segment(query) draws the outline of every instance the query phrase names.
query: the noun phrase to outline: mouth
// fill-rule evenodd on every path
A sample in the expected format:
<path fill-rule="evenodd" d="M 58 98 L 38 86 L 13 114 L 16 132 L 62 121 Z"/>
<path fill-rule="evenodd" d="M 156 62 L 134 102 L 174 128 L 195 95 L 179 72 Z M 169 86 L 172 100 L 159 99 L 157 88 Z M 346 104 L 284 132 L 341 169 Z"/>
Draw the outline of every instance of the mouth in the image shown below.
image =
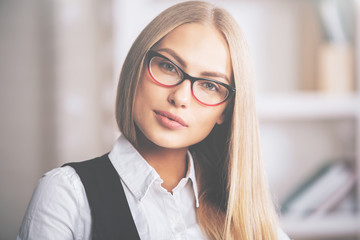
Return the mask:
<path fill-rule="evenodd" d="M 185 120 L 184 120 L 179 116 L 176 115 L 169 112 L 164 111 L 160 111 L 154 110 L 154 112 L 156 116 L 159 121 L 164 127 L 172 129 L 176 129 L 188 127 L 188 126 Z"/>

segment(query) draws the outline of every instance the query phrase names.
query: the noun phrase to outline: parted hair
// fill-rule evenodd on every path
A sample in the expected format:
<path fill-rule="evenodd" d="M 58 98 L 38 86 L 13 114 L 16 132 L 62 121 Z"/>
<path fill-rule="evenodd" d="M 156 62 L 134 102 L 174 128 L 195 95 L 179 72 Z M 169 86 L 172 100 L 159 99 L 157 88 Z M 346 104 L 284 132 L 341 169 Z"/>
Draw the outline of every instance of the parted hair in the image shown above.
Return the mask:
<path fill-rule="evenodd" d="M 134 100 L 144 65 L 147 52 L 171 31 L 181 25 L 189 23 L 207 24 L 213 26 L 224 36 L 229 48 L 233 72 L 233 84 L 236 89 L 236 94 L 228 103 L 225 113 L 225 120 L 223 124 L 215 126 L 208 136 L 202 141 L 190 147 L 194 160 L 199 188 L 199 195 L 200 205 L 197 212 L 198 221 L 204 233 L 211 239 L 277 240 L 278 221 L 273 203 L 271 199 L 262 164 L 260 149 L 257 118 L 254 97 L 254 74 L 247 44 L 242 32 L 233 17 L 225 10 L 203 1 L 187 1 L 175 5 L 165 10 L 149 23 L 136 39 L 129 51 L 121 70 L 116 99 L 116 118 L 118 126 L 121 132 L 133 145 L 137 146 L 137 137 L 133 114 Z"/>

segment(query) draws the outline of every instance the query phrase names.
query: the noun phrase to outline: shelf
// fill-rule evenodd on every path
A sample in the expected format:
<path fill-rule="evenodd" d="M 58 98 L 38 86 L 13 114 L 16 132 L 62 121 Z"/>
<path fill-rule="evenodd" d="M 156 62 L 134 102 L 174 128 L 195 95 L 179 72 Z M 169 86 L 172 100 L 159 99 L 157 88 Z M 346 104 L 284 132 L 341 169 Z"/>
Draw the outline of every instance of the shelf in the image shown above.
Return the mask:
<path fill-rule="evenodd" d="M 284 217 L 281 219 L 281 223 L 283 230 L 293 238 L 315 238 L 352 237 L 360 235 L 360 216 L 352 215 L 340 215 L 334 214 L 334 215 L 318 218 L 304 219 Z"/>
<path fill-rule="evenodd" d="M 293 92 L 295 93 L 263 95 L 257 96 L 257 107 L 260 120 L 277 120 L 300 119 L 332 119 L 355 118 L 360 116 L 360 95 L 354 93 L 344 94 L 307 93 Z"/>

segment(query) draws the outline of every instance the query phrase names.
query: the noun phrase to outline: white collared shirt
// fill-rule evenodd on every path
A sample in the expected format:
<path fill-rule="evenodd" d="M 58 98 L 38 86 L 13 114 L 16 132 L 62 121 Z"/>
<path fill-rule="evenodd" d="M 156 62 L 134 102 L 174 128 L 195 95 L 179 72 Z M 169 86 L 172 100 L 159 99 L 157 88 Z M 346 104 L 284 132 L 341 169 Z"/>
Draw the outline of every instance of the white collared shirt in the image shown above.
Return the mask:
<path fill-rule="evenodd" d="M 188 151 L 188 173 L 170 193 L 161 186 L 162 180 L 155 170 L 146 162 L 125 137 L 120 136 L 109 155 L 110 160 L 120 176 L 135 224 L 141 239 L 166 240 L 172 239 L 180 240 L 207 239 L 201 231 L 196 219 L 196 208 L 199 204 L 193 159 Z M 85 191 L 80 179 L 73 168 L 67 167 L 57 168 L 45 174 L 40 180 L 31 200 L 26 213 L 17 239 L 32 239 L 36 240 L 47 239 L 58 240 L 75 239 L 91 239 L 91 214 Z"/>

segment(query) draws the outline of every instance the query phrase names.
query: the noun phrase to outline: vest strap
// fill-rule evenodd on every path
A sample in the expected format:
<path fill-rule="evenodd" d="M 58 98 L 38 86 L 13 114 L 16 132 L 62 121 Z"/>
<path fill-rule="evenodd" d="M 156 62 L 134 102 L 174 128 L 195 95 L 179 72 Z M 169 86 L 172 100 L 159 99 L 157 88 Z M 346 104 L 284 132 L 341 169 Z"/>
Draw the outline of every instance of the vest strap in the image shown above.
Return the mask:
<path fill-rule="evenodd" d="M 88 201 L 90 206 L 93 224 L 92 229 L 92 238 L 95 240 L 116 240 L 121 239 L 140 240 L 125 194 L 119 175 L 113 166 L 107 154 L 103 155 L 103 156 L 93 159 L 81 162 L 68 163 L 62 166 L 69 166 L 73 167 L 79 176 L 85 189 Z"/>

